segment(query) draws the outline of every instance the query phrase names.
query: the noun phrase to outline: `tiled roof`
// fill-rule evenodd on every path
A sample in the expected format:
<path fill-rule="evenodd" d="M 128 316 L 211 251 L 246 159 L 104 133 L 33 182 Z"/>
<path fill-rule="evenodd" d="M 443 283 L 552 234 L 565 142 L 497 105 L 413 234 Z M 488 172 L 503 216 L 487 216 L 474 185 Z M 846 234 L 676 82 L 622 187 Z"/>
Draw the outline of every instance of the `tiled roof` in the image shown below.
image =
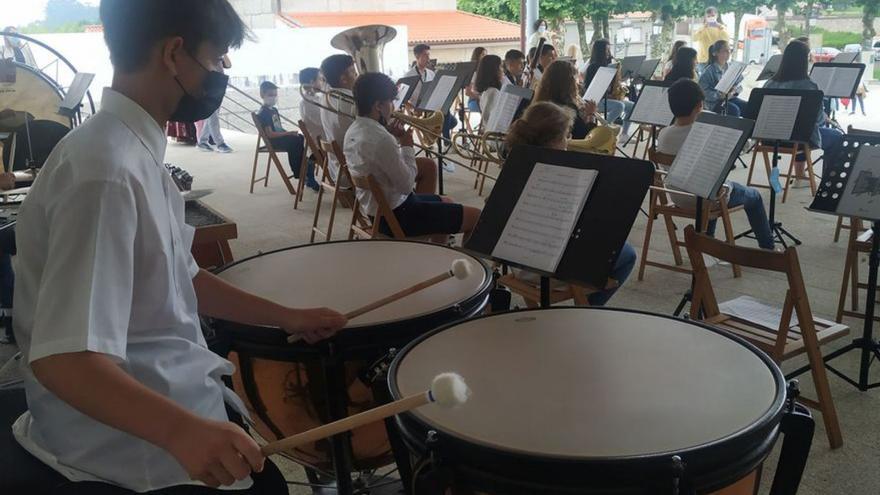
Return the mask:
<path fill-rule="evenodd" d="M 286 13 L 281 17 L 298 27 L 343 27 L 378 24 L 385 25 L 405 25 L 408 29 L 408 41 L 410 45 L 419 43 L 440 44 L 451 44 L 481 42 L 494 42 L 515 41 L 520 39 L 520 25 L 460 11 L 394 11 L 378 12 Z"/>

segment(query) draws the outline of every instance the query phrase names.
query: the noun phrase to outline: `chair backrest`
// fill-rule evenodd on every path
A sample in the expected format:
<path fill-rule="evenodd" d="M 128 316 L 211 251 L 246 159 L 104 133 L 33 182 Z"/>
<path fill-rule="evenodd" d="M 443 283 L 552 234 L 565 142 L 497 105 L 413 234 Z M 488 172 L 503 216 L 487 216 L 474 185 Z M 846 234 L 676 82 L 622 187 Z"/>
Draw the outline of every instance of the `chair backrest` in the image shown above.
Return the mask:
<path fill-rule="evenodd" d="M 305 140 L 308 148 L 314 156 L 317 163 L 323 163 L 324 159 L 324 153 L 317 141 L 321 136 L 313 136 L 308 129 L 305 122 L 302 120 L 298 120 L 298 125 Z"/>
<path fill-rule="evenodd" d="M 265 131 L 263 125 L 258 116 L 256 112 L 251 112 L 252 120 L 257 131 L 258 140 L 257 143 L 257 153 L 259 153 L 261 147 L 265 147 L 267 152 L 274 153 L 274 149 L 269 138 L 265 135 Z"/>
<path fill-rule="evenodd" d="M 648 155 L 650 161 L 657 165 L 665 166 L 666 167 L 670 167 L 674 161 L 676 156 L 671 154 L 662 153 L 653 149 L 649 149 Z"/>
<path fill-rule="evenodd" d="M 692 266 L 695 279 L 691 317 L 698 320 L 701 306 L 707 319 L 719 316 L 720 311 L 703 257 L 703 253 L 732 264 L 785 274 L 789 285 L 785 298 L 777 341 L 775 346 L 780 355 L 785 344 L 792 313 L 796 312 L 802 333 L 808 331 L 815 333 L 814 323 L 796 249 L 791 246 L 782 252 L 731 245 L 703 234 L 698 234 L 691 225 L 685 228 L 685 243 Z"/>
<path fill-rule="evenodd" d="M 377 211 L 373 219 L 371 237 L 376 237 L 380 234 L 379 227 L 383 218 L 390 228 L 393 238 L 398 239 L 405 239 L 406 236 L 386 198 L 381 187 L 372 175 L 364 176 L 356 176 L 352 175 L 351 179 L 356 188 L 369 191 L 377 205 Z"/>

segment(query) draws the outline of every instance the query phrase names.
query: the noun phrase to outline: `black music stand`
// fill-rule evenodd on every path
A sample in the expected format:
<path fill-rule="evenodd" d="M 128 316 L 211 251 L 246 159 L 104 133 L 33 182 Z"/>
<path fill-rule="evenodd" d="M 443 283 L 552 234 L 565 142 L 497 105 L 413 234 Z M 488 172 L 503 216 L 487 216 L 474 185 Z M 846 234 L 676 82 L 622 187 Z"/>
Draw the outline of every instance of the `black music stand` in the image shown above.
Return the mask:
<path fill-rule="evenodd" d="M 399 79 L 396 83 L 398 87 L 398 97 L 395 101 L 395 110 L 399 110 L 403 108 L 406 103 L 409 102 L 416 89 L 421 81 L 421 76 L 416 75 L 414 76 L 404 77 Z M 400 92 L 402 85 L 406 85 L 406 92 L 401 95 Z"/>
<path fill-rule="evenodd" d="M 703 217 L 703 201 L 715 201 L 736 159 L 750 136 L 754 123 L 750 120 L 704 112 L 698 117 L 676 157 L 666 178 L 666 186 L 672 186 L 696 196 L 695 229 L 698 233 L 702 231 Z M 679 316 L 688 302 L 692 301 L 695 282 L 695 277 L 692 273 L 691 287 L 684 295 L 674 311 L 674 316 Z M 707 144 L 712 144 L 723 149 L 726 156 L 717 154 L 715 149 L 704 149 Z M 699 149 L 699 155 L 690 154 L 689 149 Z M 707 130 L 706 134 L 697 134 L 703 130 Z M 697 129 L 698 124 L 702 129 Z"/>
<path fill-rule="evenodd" d="M 492 118 L 482 121 L 483 133 L 493 132 L 500 133 L 506 133 L 515 119 L 521 114 L 530 103 L 534 95 L 534 91 L 528 88 L 524 88 L 512 85 L 506 85 L 501 91 L 492 113 Z M 506 105 L 515 103 L 516 107 L 509 111 Z"/>
<path fill-rule="evenodd" d="M 636 80 L 644 81 L 646 82 L 652 80 L 657 68 L 660 63 L 659 57 L 654 59 L 647 59 L 643 61 L 635 77 Z"/>
<path fill-rule="evenodd" d="M 59 114 L 70 118 L 75 124 L 81 123 L 80 108 L 82 105 L 82 101 L 86 94 L 90 85 L 94 79 L 95 74 L 87 73 L 76 73 L 72 82 L 62 102 L 59 107 Z"/>
<path fill-rule="evenodd" d="M 810 77 L 817 85 L 829 102 L 827 111 L 832 122 L 839 127 L 836 118 L 836 112 L 830 109 L 830 99 L 848 98 L 853 100 L 865 69 L 865 64 L 828 62 L 830 63 L 815 63 L 811 69 Z"/>
<path fill-rule="evenodd" d="M 880 343 L 873 337 L 873 326 L 877 293 L 878 271 L 880 264 L 880 192 L 880 147 L 880 137 L 872 137 L 848 135 L 838 156 L 827 161 L 823 171 L 823 179 L 809 210 L 838 216 L 856 217 L 870 220 L 872 224 L 872 243 L 869 258 L 869 271 L 862 336 L 824 358 L 826 368 L 861 391 L 880 387 L 880 382 L 869 383 L 869 372 L 874 359 L 880 360 Z M 828 364 L 832 360 L 853 350 L 860 350 L 860 365 L 858 382 Z M 794 372 L 799 374 L 810 367 L 805 367 Z M 860 156 L 864 153 L 871 153 L 871 156 Z"/>
<path fill-rule="evenodd" d="M 769 221 L 775 242 L 787 247 L 786 237 L 799 246 L 802 242 L 783 227 L 781 222 L 776 220 L 776 196 L 782 189 L 779 183 L 779 149 L 782 141 L 809 144 L 818 113 L 821 109 L 822 92 L 815 90 L 796 90 L 759 88 L 752 91 L 744 117 L 757 122 L 752 137 L 762 142 L 772 142 L 773 147 L 771 177 L 768 177 L 770 189 Z M 761 129 L 761 122 L 763 117 L 762 108 L 765 113 L 791 119 L 787 123 L 793 126 L 787 137 L 771 133 L 780 127 L 774 125 L 772 129 Z M 765 97 L 800 97 L 796 114 L 789 111 L 781 112 L 763 104 Z M 736 240 L 743 237 L 755 238 L 751 229 L 736 236 Z M 808 155 L 805 166 L 810 166 L 810 159 Z"/>
<path fill-rule="evenodd" d="M 776 54 L 771 57 L 767 62 L 764 67 L 762 71 L 757 78 L 757 81 L 767 80 L 773 77 L 778 71 L 781 64 L 782 54 Z"/>
<path fill-rule="evenodd" d="M 860 52 L 841 52 L 832 59 L 831 62 L 834 63 L 852 64 L 857 62 L 855 61 L 860 57 Z"/>
<path fill-rule="evenodd" d="M 674 83 L 670 81 L 660 81 L 646 80 L 642 86 L 629 120 L 638 124 L 651 125 L 650 145 L 652 150 L 656 151 L 656 136 L 658 128 L 666 127 L 672 124 L 674 120 L 674 115 L 669 107 L 668 98 L 668 88 Z"/>
<path fill-rule="evenodd" d="M 616 260 L 626 240 L 647 192 L 653 181 L 654 167 L 650 162 L 611 156 L 605 156 L 518 145 L 512 151 L 501 172 L 472 235 L 463 248 L 479 256 L 537 273 L 541 276 L 541 307 L 550 306 L 550 278 L 604 288 Z M 542 270 L 527 266 L 514 259 L 503 259 L 493 255 L 499 242 L 533 172 L 538 164 L 581 170 L 594 170 L 598 173 L 581 212 L 574 225 L 555 270 Z"/>
<path fill-rule="evenodd" d="M 621 81 L 623 81 L 634 77 L 639 71 L 643 62 L 645 61 L 646 57 L 645 55 L 639 55 L 635 56 L 628 56 L 623 58 L 620 65 Z"/>

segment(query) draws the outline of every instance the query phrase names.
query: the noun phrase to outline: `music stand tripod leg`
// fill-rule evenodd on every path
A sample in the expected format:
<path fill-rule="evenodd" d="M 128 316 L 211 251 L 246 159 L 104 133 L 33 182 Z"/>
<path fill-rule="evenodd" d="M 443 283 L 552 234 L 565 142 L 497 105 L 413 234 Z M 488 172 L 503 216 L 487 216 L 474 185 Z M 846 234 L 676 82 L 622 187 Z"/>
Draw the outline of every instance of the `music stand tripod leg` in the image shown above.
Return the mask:
<path fill-rule="evenodd" d="M 795 245 L 801 245 L 802 242 L 782 226 L 782 222 L 777 222 L 775 217 L 776 207 L 776 200 L 777 194 L 775 189 L 771 184 L 770 192 L 769 221 L 775 242 L 781 243 L 784 248 L 788 248 L 788 244 L 785 239 L 786 237 L 792 241 Z M 772 160 L 772 170 L 778 171 L 779 149 L 780 140 L 774 140 Z"/>
<path fill-rule="evenodd" d="M 331 344 L 329 355 L 322 358 L 322 365 L 324 372 L 325 389 L 330 422 L 348 417 L 345 379 L 345 371 L 341 356 L 334 352 Z M 352 462 L 351 439 L 351 433 L 347 432 L 331 437 L 331 447 L 336 483 L 336 492 L 341 495 L 352 495 L 354 491 L 351 475 L 353 467 Z"/>
<path fill-rule="evenodd" d="M 677 306 L 672 316 L 678 317 L 681 315 L 686 305 L 693 301 L 693 294 L 696 282 L 692 266 L 691 283 L 691 287 L 682 297 Z M 703 198 L 698 196 L 697 195 L 695 221 L 695 230 L 697 233 L 701 233 L 703 220 Z"/>
<path fill-rule="evenodd" d="M 550 281 L 549 277 L 542 276 L 540 279 L 540 308 L 548 308 L 551 306 L 550 295 Z"/>

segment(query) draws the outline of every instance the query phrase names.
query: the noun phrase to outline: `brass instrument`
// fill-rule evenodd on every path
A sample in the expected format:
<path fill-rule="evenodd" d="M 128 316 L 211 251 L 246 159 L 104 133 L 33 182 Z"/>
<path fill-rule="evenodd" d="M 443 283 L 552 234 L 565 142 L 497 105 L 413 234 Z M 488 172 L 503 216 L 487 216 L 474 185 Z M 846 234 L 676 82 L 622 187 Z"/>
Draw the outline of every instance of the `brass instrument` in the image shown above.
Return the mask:
<path fill-rule="evenodd" d="M 619 128 L 616 126 L 601 125 L 591 130 L 584 139 L 576 140 L 573 139 L 568 141 L 568 150 L 586 153 L 609 155 L 613 155 L 616 149 L 616 144 Z"/>
<path fill-rule="evenodd" d="M 384 46 L 396 37 L 397 33 L 393 27 L 382 25 L 368 25 L 349 29 L 338 34 L 332 38 L 331 43 L 333 47 L 344 51 L 353 57 L 356 65 L 361 73 L 374 72 L 384 72 L 383 63 Z"/>
<path fill-rule="evenodd" d="M 610 99 L 617 100 L 623 100 L 627 96 L 628 92 L 627 87 L 622 83 L 621 72 L 621 67 L 622 66 L 618 65 L 616 74 L 612 82 Z"/>

